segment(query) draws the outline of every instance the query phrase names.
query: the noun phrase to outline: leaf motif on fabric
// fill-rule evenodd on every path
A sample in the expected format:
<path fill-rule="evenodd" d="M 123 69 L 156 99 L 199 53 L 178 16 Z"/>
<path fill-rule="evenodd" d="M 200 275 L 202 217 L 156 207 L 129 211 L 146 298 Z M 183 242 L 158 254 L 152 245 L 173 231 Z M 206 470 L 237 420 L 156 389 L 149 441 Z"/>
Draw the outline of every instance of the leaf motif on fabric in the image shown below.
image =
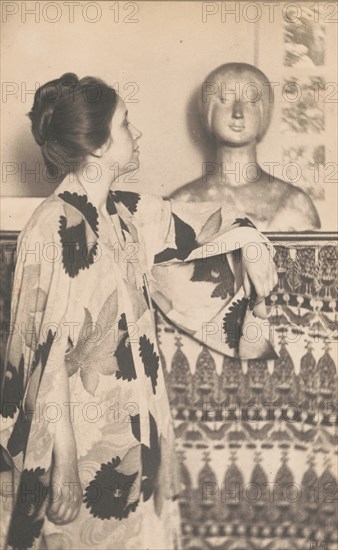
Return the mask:
<path fill-rule="evenodd" d="M 19 413 L 11 434 L 7 444 L 8 451 L 12 457 L 15 457 L 22 453 L 26 451 L 27 444 L 34 412 L 24 413 L 21 402 Z"/>
<path fill-rule="evenodd" d="M 23 349 L 22 334 L 18 331 L 14 331 L 10 336 L 8 354 L 7 361 L 11 363 L 16 369 L 19 364 L 22 358 L 23 353 Z M 1 394 L 1 389 L 0 390 L 0 396 Z M 1 388 L 1 382 L 0 387 Z"/>
<path fill-rule="evenodd" d="M 238 351 L 240 339 L 243 333 L 243 326 L 245 315 L 247 309 L 248 301 L 246 298 L 241 298 L 243 299 L 237 301 L 232 304 L 228 311 L 225 315 L 223 319 L 223 329 L 226 336 L 226 341 L 230 348 L 236 349 Z"/>
<path fill-rule="evenodd" d="M 196 235 L 194 229 L 175 214 L 174 212 L 172 215 L 174 220 L 175 228 L 175 243 L 177 248 L 167 248 L 163 251 L 157 254 L 154 259 L 154 264 L 169 261 L 175 258 L 183 260 L 196 248 L 200 245 L 196 240 Z"/>
<path fill-rule="evenodd" d="M 84 308 L 85 313 L 85 317 L 83 325 L 81 329 L 77 343 L 75 347 L 73 346 L 70 352 L 66 353 L 65 357 L 65 361 L 67 368 L 69 378 L 76 373 L 84 361 L 89 351 L 88 349 L 87 334 L 87 328 L 92 325 L 92 318 L 90 313 L 88 309 Z"/>
<path fill-rule="evenodd" d="M 109 191 L 107 198 L 106 205 L 107 210 L 109 214 L 109 215 L 113 215 L 117 214 L 117 212 L 112 191 Z"/>
<path fill-rule="evenodd" d="M 133 356 L 129 339 L 129 334 L 127 331 L 122 338 L 114 354 L 117 360 L 118 368 L 116 372 L 116 378 L 128 381 L 130 381 L 137 378 L 134 362 Z"/>
<path fill-rule="evenodd" d="M 116 467 L 116 471 L 125 475 L 132 475 L 140 469 L 141 461 L 141 445 L 136 445 L 130 448 L 122 460 L 120 464 Z"/>
<path fill-rule="evenodd" d="M 192 227 L 177 216 L 174 212 L 173 215 L 175 222 L 175 241 L 178 251 L 178 258 L 183 260 L 189 255 L 194 248 L 198 247 L 198 244 L 196 240 L 196 236 L 195 232 Z"/>
<path fill-rule="evenodd" d="M 250 227 L 256 229 L 258 229 L 248 217 L 243 217 L 245 218 L 236 218 L 232 225 L 238 224 L 240 228 L 241 227 Z"/>
<path fill-rule="evenodd" d="M 142 465 L 142 474 L 144 482 L 141 488 L 145 500 L 147 500 L 151 497 L 155 490 L 158 479 L 158 475 L 161 461 L 161 451 L 159 441 L 157 425 L 155 419 L 151 413 L 149 413 L 150 431 L 150 448 L 143 444 L 141 444 Z"/>
<path fill-rule="evenodd" d="M 64 211 L 67 222 L 67 227 L 73 227 L 79 225 L 83 220 L 83 216 L 81 212 L 75 208 L 66 203 L 65 203 L 64 207 Z"/>
<path fill-rule="evenodd" d="M 139 239 L 137 229 L 135 225 L 136 224 L 131 223 L 131 221 L 128 221 L 128 229 L 132 242 L 137 243 L 139 242 Z"/>
<path fill-rule="evenodd" d="M 118 326 L 119 330 L 123 331 L 127 331 L 128 329 L 127 324 L 126 317 L 125 313 L 122 313 L 118 322 Z"/>
<path fill-rule="evenodd" d="M 156 421 L 152 414 L 149 411 L 150 433 L 150 447 L 149 447 L 141 443 L 142 477 L 142 481 L 141 490 L 144 500 L 148 500 L 152 495 L 156 489 L 158 481 L 158 477 L 161 461 L 161 449 Z M 138 441 L 140 441 L 140 414 L 131 416 L 131 425 L 133 434 Z"/>
<path fill-rule="evenodd" d="M 204 281 L 214 283 L 215 287 L 210 297 L 225 299 L 234 295 L 234 287 L 235 279 L 228 262 L 226 255 L 224 254 L 193 261 L 194 269 L 193 273 L 190 279 L 192 281 Z"/>
<path fill-rule="evenodd" d="M 174 466 L 175 462 L 175 457 L 169 457 L 174 459 L 173 461 L 168 460 L 164 462 L 165 458 L 169 459 L 168 445 L 167 441 L 161 434 L 160 439 L 160 444 L 161 459 L 158 470 L 158 483 L 155 484 L 154 491 L 154 505 L 155 511 L 158 517 L 160 517 L 162 512 L 165 499 L 167 495 L 164 489 L 166 487 L 168 487 L 168 480 L 172 482 L 172 470 Z M 174 447 L 172 447 L 171 453 L 174 453 Z M 168 489 L 166 490 L 170 493 Z"/>
<path fill-rule="evenodd" d="M 153 415 L 149 412 L 150 432 L 150 449 L 152 458 L 148 463 L 147 461 L 147 466 L 143 473 L 146 475 L 151 475 L 154 477 L 156 476 L 160 457 L 160 450 L 158 432 L 157 424 L 155 419 Z"/>
<path fill-rule="evenodd" d="M 0 446 L 0 478 L 1 476 L 1 472 L 9 472 L 12 470 L 13 466 L 13 462 L 11 457 L 10 457 L 8 452 L 3 448 L 5 447 Z"/>
<path fill-rule="evenodd" d="M 45 291 L 39 287 L 35 289 L 31 287 L 31 291 L 25 302 L 26 305 L 29 312 L 39 312 L 44 310 L 46 302 L 47 296 L 47 295 Z"/>
<path fill-rule="evenodd" d="M 146 288 L 145 284 L 143 284 L 142 289 L 145 300 L 149 309 L 150 309 L 150 298 L 148 294 L 148 292 Z"/>
<path fill-rule="evenodd" d="M 85 490 L 84 498 L 84 502 L 92 515 L 101 519 L 106 519 L 115 518 L 121 520 L 129 516 L 130 512 L 135 511 L 139 501 L 138 500 L 130 504 L 128 502 L 130 495 L 134 488 L 134 483 L 137 476 L 137 472 L 128 476 L 115 469 L 122 463 L 118 456 L 107 463 L 101 465 L 100 470 L 96 472 L 95 478 L 88 485 Z"/>
<path fill-rule="evenodd" d="M 132 432 L 135 438 L 140 442 L 141 438 L 140 431 L 140 415 L 138 414 L 134 414 L 136 415 L 130 415 L 131 426 Z"/>
<path fill-rule="evenodd" d="M 32 547 L 35 541 L 40 535 L 44 519 L 39 518 L 39 513 L 47 496 L 48 492 L 40 479 L 45 471 L 42 467 L 30 470 L 24 469 L 21 475 L 16 502 L 12 513 L 8 537 L 8 545 L 14 549 L 26 550 Z"/>
<path fill-rule="evenodd" d="M 110 191 L 109 194 L 114 202 L 122 202 L 127 209 L 133 214 L 137 211 L 137 205 L 141 197 L 138 193 L 126 191 Z"/>
<path fill-rule="evenodd" d="M 26 390 L 23 398 L 21 401 L 19 411 L 17 416 L 7 444 L 8 452 L 14 457 L 24 456 L 26 449 L 31 428 L 32 421 L 35 417 L 37 393 L 40 385 L 40 373 L 36 371 L 29 379 L 27 392 Z M 39 427 L 39 425 L 35 423 L 35 428 Z M 36 456 L 38 452 L 33 454 Z"/>
<path fill-rule="evenodd" d="M 98 215 L 96 207 L 89 201 L 87 195 L 80 195 L 76 193 L 71 193 L 68 191 L 59 194 L 58 196 L 67 203 L 74 207 L 82 213 L 85 218 L 95 234 L 98 238 Z"/>
<path fill-rule="evenodd" d="M 117 292 L 116 290 L 110 294 L 105 301 L 99 313 L 97 321 L 97 325 L 99 326 L 101 331 L 102 337 L 105 337 L 111 329 L 113 324 L 116 320 L 118 308 L 118 301 Z"/>
<path fill-rule="evenodd" d="M 65 360 L 68 372 L 68 376 L 72 376 L 80 369 L 80 375 L 84 388 L 94 396 L 99 380 L 99 374 L 110 375 L 116 373 L 117 365 L 114 352 L 116 348 L 117 332 L 113 327 L 117 314 L 117 294 L 116 290 L 108 296 L 100 311 L 96 324 L 93 323 L 91 314 L 87 308 L 85 308 L 85 319 L 79 335 L 78 341 L 71 351 L 65 355 Z M 99 338 L 95 332 L 97 325 L 100 329 Z"/>
<path fill-rule="evenodd" d="M 122 218 L 119 215 L 119 219 L 121 226 L 122 230 L 129 233 L 130 235 L 130 231 L 128 227 Z"/>
<path fill-rule="evenodd" d="M 154 491 L 154 487 L 153 480 L 150 478 L 144 478 L 142 481 L 141 487 L 141 491 L 143 494 L 143 498 L 144 502 L 145 502 L 150 499 Z"/>
<path fill-rule="evenodd" d="M 67 221 L 65 217 L 61 215 L 59 222 L 59 232 L 62 249 L 62 261 L 65 272 L 73 279 L 78 274 L 81 269 L 89 268 L 94 262 L 97 251 L 97 243 L 94 243 L 88 250 L 87 243 L 85 225 L 84 219 L 78 226 L 67 227 Z"/>
<path fill-rule="evenodd" d="M 56 332 L 53 333 L 50 328 L 48 331 L 46 340 L 39 344 L 38 344 L 34 354 L 34 357 L 32 363 L 31 372 L 32 374 L 41 361 L 41 369 L 40 380 L 42 376 L 47 362 L 51 347 L 55 338 Z"/>
<path fill-rule="evenodd" d="M 21 403 L 24 395 L 24 357 L 22 353 L 18 367 L 14 366 L 9 360 L 7 363 L 2 390 L 1 409 L 1 415 L 5 418 L 9 417 L 13 418 Z"/>
<path fill-rule="evenodd" d="M 46 292 L 39 286 L 43 282 L 40 280 L 41 264 L 39 263 L 24 265 L 20 290 L 20 294 L 24 301 L 24 305 L 22 313 L 22 326 L 26 327 L 22 332 L 26 345 L 31 348 L 35 348 L 38 341 L 39 324 L 38 322 L 39 318 L 38 314 L 43 312 L 45 308 L 47 296 Z"/>
<path fill-rule="evenodd" d="M 109 333 L 104 339 L 92 347 L 92 348 L 87 355 L 81 371 L 85 389 L 94 395 L 99 380 L 98 373 L 108 376 L 117 372 L 117 364 L 115 359 L 113 350 L 115 349 L 116 343 L 116 338 L 113 332 L 110 336 Z M 91 383 L 92 392 L 89 388 L 89 379 L 92 377 L 95 382 L 94 387 Z"/>
<path fill-rule="evenodd" d="M 90 368 L 86 365 L 85 367 L 81 368 L 80 372 L 80 376 L 83 386 L 87 392 L 94 396 L 99 382 L 99 375 L 94 369 Z"/>
<path fill-rule="evenodd" d="M 220 208 L 211 215 L 202 227 L 197 239 L 199 243 L 209 242 L 219 231 L 222 225 L 222 209 Z"/>
<path fill-rule="evenodd" d="M 151 378 L 153 393 L 156 394 L 156 388 L 158 375 L 159 361 L 159 357 L 154 348 L 154 344 L 150 342 L 149 338 L 145 334 L 139 338 L 139 352 L 143 363 L 146 376 Z"/>
<path fill-rule="evenodd" d="M 127 279 L 125 280 L 125 284 L 130 298 L 132 303 L 135 321 L 138 321 L 149 307 L 147 302 L 142 288 L 138 288 L 136 279 L 135 268 L 136 270 L 135 263 L 129 262 L 127 264 Z"/>
<path fill-rule="evenodd" d="M 38 341 L 38 335 L 41 318 L 41 314 L 39 319 L 39 315 L 44 311 L 47 299 L 47 294 L 40 287 L 36 288 L 31 287 L 29 293 L 26 294 L 27 298 L 25 301 L 25 310 L 26 314 L 25 325 L 27 327 L 24 333 L 25 342 L 27 347 L 34 348 Z"/>

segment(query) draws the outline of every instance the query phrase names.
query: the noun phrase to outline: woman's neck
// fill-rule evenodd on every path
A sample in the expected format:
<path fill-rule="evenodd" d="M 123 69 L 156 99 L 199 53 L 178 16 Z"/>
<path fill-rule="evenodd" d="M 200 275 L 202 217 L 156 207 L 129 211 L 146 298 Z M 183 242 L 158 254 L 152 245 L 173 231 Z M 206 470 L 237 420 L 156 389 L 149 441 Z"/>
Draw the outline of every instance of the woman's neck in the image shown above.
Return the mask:
<path fill-rule="evenodd" d="M 217 149 L 216 157 L 216 161 L 218 164 L 218 170 L 217 175 L 219 178 L 219 182 L 232 187 L 238 187 L 254 181 L 257 174 L 257 166 L 256 143 L 250 143 L 250 144 L 238 147 L 230 146 L 224 144 L 220 144 Z"/>
<path fill-rule="evenodd" d="M 83 173 L 76 176 L 81 184 L 83 186 L 90 201 L 98 210 L 104 213 L 106 212 L 106 204 L 108 195 L 112 182 L 111 178 L 106 177 L 102 174 L 99 178 L 97 177 L 86 174 L 87 177 L 84 177 Z"/>

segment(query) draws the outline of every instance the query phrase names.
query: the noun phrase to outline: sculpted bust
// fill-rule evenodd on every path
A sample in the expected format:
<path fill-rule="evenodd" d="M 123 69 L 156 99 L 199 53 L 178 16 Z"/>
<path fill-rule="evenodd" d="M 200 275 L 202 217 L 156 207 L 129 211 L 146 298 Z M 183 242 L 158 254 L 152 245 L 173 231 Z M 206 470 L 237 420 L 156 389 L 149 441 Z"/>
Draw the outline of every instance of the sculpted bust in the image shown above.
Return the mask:
<path fill-rule="evenodd" d="M 254 66 L 243 63 L 228 63 L 217 68 L 205 79 L 200 96 L 200 111 L 204 126 L 214 141 L 214 157 L 211 162 L 205 162 L 202 176 L 173 192 L 170 197 L 179 200 L 196 202 L 203 201 L 227 201 L 248 215 L 261 231 L 285 231 L 292 230 L 299 231 L 319 229 L 321 225 L 318 213 L 310 197 L 303 190 L 264 171 L 257 162 L 256 145 L 263 137 L 270 123 L 273 104 L 272 89 L 266 76 Z"/>

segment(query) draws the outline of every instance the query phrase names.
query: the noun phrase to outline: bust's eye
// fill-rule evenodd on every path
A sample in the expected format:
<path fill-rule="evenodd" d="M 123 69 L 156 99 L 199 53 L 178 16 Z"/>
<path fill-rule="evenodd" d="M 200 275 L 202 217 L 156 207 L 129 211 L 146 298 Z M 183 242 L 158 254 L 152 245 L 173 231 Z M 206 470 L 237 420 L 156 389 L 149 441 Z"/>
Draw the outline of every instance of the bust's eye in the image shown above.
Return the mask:
<path fill-rule="evenodd" d="M 230 95 L 221 95 L 220 98 L 221 102 L 225 104 L 226 103 L 230 103 L 231 99 L 232 98 L 228 96 Z"/>
<path fill-rule="evenodd" d="M 123 125 L 124 127 L 128 127 L 130 123 L 129 122 L 127 119 L 125 119 Z"/>

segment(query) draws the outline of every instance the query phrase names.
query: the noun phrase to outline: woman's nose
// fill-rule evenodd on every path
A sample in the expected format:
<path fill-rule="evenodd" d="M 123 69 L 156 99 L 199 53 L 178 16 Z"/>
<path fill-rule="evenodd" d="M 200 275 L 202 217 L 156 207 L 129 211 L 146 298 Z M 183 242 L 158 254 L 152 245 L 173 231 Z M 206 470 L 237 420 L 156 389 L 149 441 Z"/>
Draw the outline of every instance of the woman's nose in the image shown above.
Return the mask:
<path fill-rule="evenodd" d="M 142 137 L 142 132 L 139 130 L 134 126 L 133 125 L 133 129 L 134 139 L 138 139 Z"/>
<path fill-rule="evenodd" d="M 244 118 L 243 117 L 243 109 L 242 102 L 237 100 L 233 103 L 232 117 L 236 119 Z"/>

